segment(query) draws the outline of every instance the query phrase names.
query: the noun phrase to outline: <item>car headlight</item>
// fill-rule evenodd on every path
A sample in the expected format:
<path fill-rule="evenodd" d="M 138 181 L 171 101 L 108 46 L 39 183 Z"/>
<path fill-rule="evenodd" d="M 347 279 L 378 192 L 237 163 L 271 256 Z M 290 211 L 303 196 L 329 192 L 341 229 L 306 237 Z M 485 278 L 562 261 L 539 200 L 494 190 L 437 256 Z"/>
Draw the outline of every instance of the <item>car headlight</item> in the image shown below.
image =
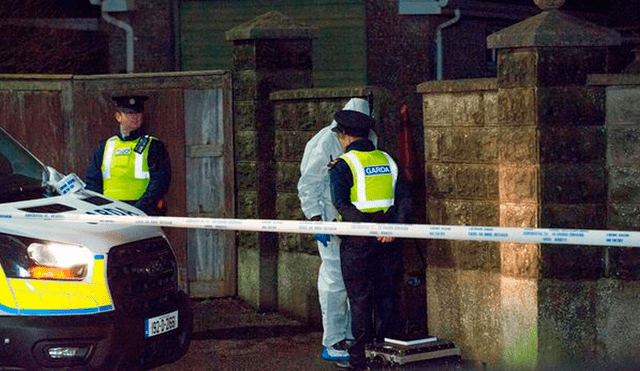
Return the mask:
<path fill-rule="evenodd" d="M 67 280 L 82 280 L 88 273 L 93 261 L 93 256 L 89 249 L 82 246 L 30 239 L 7 235 L 0 235 L 0 261 L 7 277 L 16 278 Z"/>

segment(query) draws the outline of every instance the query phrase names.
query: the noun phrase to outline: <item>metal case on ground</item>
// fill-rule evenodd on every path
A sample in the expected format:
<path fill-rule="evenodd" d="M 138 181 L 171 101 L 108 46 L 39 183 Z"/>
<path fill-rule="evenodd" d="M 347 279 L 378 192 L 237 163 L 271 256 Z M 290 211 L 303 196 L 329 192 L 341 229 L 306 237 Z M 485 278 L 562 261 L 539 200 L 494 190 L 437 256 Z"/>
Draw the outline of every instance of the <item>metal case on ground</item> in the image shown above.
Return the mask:
<path fill-rule="evenodd" d="M 403 345 L 387 342 L 371 344 L 367 345 L 365 353 L 368 358 L 377 362 L 392 365 L 403 365 L 409 363 L 450 357 L 460 359 L 460 351 L 453 342 L 440 339 L 436 341 L 413 345 Z"/>

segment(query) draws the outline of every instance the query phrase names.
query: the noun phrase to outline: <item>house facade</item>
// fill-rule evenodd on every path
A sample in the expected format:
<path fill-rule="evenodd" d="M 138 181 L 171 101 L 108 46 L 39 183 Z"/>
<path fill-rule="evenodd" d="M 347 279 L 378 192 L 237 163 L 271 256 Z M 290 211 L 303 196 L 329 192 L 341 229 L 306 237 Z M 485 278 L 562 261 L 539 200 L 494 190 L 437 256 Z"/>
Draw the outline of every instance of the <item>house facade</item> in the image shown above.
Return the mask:
<path fill-rule="evenodd" d="M 103 73 L 181 71 L 230 69 L 232 44 L 225 39 L 225 31 L 270 11 L 278 11 L 293 19 L 317 28 L 318 35 L 314 42 L 314 82 L 319 87 L 358 84 L 366 84 L 387 87 L 409 86 L 413 93 L 417 84 L 427 80 L 489 77 L 495 74 L 495 52 L 486 48 L 486 36 L 538 13 L 538 9 L 532 0 L 274 0 L 267 1 L 247 0 L 117 0 L 21 1 L 9 0 L 0 5 L 0 26 L 3 31 L 3 50 L 13 50 L 13 58 L 6 58 L 0 66 L 0 73 Z M 640 14 L 637 0 L 610 2 L 569 0 L 563 7 L 564 11 L 621 32 L 624 38 L 618 61 L 612 61 L 612 70 L 620 69 L 630 58 L 628 51 L 639 43 Z M 127 71 L 128 51 L 133 55 L 132 71 Z M 48 55 L 49 64 L 38 55 Z"/>

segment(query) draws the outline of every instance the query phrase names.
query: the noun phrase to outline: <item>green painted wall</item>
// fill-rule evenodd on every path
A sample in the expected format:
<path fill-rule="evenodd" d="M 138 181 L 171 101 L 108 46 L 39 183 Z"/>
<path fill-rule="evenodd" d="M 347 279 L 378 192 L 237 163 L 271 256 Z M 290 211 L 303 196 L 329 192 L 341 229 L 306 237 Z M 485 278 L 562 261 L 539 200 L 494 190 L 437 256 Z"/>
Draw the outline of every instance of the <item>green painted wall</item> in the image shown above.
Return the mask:
<path fill-rule="evenodd" d="M 295 20 L 318 29 L 317 39 L 313 41 L 314 57 L 314 87 L 322 87 L 366 84 L 366 54 L 365 9 L 364 0 L 284 0 L 268 1 L 269 5 L 257 0 L 228 0 L 224 1 L 198 0 L 183 0 L 180 7 L 181 55 L 182 70 L 187 71 L 219 69 L 232 69 L 232 43 L 226 40 L 224 32 L 269 11 L 278 11 Z"/>

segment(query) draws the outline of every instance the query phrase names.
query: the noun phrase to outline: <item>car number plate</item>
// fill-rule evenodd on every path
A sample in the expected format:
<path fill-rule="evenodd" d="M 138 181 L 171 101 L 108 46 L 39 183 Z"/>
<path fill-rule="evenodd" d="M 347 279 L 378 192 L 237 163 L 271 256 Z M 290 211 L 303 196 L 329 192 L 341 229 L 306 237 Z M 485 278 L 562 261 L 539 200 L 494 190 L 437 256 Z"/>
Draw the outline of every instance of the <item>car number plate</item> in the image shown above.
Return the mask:
<path fill-rule="evenodd" d="M 178 328 L 178 310 L 151 318 L 145 319 L 145 337 L 147 338 L 161 334 L 172 330 Z"/>

